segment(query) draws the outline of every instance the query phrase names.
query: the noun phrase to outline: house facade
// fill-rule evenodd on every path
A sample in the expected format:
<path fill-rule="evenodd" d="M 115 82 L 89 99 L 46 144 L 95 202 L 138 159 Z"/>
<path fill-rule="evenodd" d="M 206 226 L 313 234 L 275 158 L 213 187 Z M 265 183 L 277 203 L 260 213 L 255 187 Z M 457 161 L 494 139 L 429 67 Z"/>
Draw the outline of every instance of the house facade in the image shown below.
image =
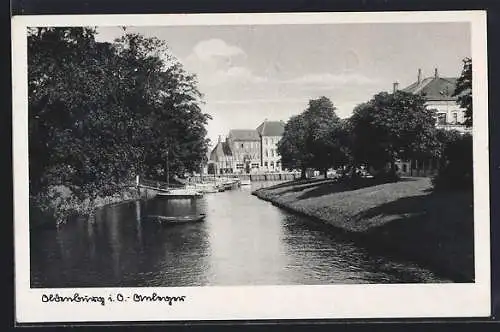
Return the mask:
<path fill-rule="evenodd" d="M 207 173 L 224 174 L 229 173 L 233 173 L 234 169 L 234 160 L 232 152 L 228 143 L 222 140 L 220 135 L 218 141 L 218 142 L 212 151 L 211 151 L 208 163 L 210 165 L 207 169 Z M 212 172 L 208 171 L 212 167 Z"/>
<path fill-rule="evenodd" d="M 279 141 L 283 135 L 284 131 L 285 123 L 281 121 L 271 121 L 265 120 L 262 124 L 258 126 L 256 130 L 259 135 L 260 140 L 261 144 L 260 157 L 260 165 L 263 170 L 271 172 L 280 171 L 282 170 L 281 158 L 280 157 L 277 150 L 277 145 Z"/>
<path fill-rule="evenodd" d="M 226 141 L 232 151 L 234 166 L 234 173 L 247 173 L 254 172 L 259 169 L 260 164 L 259 155 L 260 149 L 261 149 L 259 136 L 255 130 L 243 129 L 232 129 L 229 133 Z"/>
<path fill-rule="evenodd" d="M 224 142 L 220 136 L 217 144 L 211 152 L 209 158 L 209 163 L 217 174 L 231 173 L 235 174 L 263 172 L 274 172 L 282 170 L 281 160 L 277 150 L 277 145 L 283 134 L 284 130 L 284 122 L 280 121 L 265 121 L 255 129 L 234 129 L 230 130 Z"/>
<path fill-rule="evenodd" d="M 456 130 L 463 133 L 472 130 L 463 124 L 465 119 L 465 110 L 460 107 L 457 103 L 457 97 L 453 96 L 458 78 L 454 77 L 440 77 L 436 67 L 433 77 L 422 78 L 422 73 L 420 69 L 418 71 L 417 81 L 402 90 L 402 91 L 420 95 L 424 97 L 426 101 L 426 108 L 436 110 L 436 127 L 451 130 Z"/>

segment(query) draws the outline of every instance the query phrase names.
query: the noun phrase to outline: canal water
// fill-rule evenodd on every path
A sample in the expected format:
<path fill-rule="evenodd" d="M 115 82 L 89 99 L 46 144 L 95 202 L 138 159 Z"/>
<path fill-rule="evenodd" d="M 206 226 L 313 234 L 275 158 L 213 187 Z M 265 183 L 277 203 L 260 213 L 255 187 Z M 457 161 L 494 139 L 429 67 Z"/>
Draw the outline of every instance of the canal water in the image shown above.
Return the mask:
<path fill-rule="evenodd" d="M 69 224 L 58 230 L 40 230 L 31 234 L 31 286 L 35 288 L 42 287 L 162 287 L 222 285 L 293 285 L 371 283 L 396 283 L 439 282 L 443 281 L 431 272 L 408 262 L 403 262 L 377 255 L 311 220 L 293 215 L 251 195 L 254 185 L 225 192 L 208 194 L 202 198 L 194 200 L 171 200 L 157 198 L 144 202 L 132 202 L 106 207 L 98 212 L 94 221 Z M 179 215 L 196 212 L 208 215 L 204 222 L 199 223 L 159 226 L 144 218 L 148 215 Z"/>

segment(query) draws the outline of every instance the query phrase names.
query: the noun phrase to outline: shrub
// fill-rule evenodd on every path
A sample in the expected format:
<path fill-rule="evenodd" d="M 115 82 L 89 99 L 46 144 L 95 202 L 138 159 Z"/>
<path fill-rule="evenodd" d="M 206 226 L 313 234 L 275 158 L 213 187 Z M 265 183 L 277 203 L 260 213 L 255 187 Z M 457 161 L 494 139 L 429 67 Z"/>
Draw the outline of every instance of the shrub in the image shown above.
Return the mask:
<path fill-rule="evenodd" d="M 442 152 L 441 157 L 439 170 L 437 176 L 433 178 L 434 189 L 462 190 L 460 189 L 471 190 L 473 186 L 473 161 L 472 138 L 471 134 L 464 134 L 462 135 L 449 135 L 447 140 L 443 142 Z"/>

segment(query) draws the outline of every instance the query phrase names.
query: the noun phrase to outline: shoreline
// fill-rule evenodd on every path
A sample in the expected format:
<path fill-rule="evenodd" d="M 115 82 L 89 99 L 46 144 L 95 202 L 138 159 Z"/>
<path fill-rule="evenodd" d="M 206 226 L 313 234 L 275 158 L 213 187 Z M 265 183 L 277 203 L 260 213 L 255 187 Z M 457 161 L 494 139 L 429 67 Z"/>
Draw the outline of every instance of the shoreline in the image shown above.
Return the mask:
<path fill-rule="evenodd" d="M 60 186 L 55 190 L 59 196 L 59 200 L 55 201 L 50 199 L 42 204 L 45 211 L 37 204 L 32 204 L 30 196 L 30 231 L 35 231 L 45 229 L 64 227 L 67 223 L 76 222 L 82 218 L 91 219 L 95 214 L 99 210 L 117 205 L 129 203 L 134 201 L 153 198 L 157 193 L 149 189 L 142 189 L 139 195 L 137 189 L 133 186 L 125 188 L 121 191 L 112 195 L 102 197 L 98 196 L 93 200 L 86 198 L 83 200 L 78 200 L 74 194 L 66 187 Z"/>
<path fill-rule="evenodd" d="M 428 192 L 428 185 L 423 184 L 409 196 L 393 198 L 390 194 L 383 197 L 394 188 L 401 187 L 401 183 L 392 183 L 355 188 L 351 190 L 336 191 L 327 187 L 321 195 L 306 197 L 307 193 L 328 186 L 335 187 L 335 182 L 325 180 L 310 182 L 288 182 L 284 184 L 255 190 L 252 195 L 290 213 L 307 218 L 314 222 L 320 223 L 370 250 L 399 259 L 410 261 L 439 275 L 457 282 L 474 282 L 473 237 L 473 222 L 468 220 L 466 212 L 464 218 L 446 221 L 442 217 L 449 209 L 463 204 L 467 199 L 467 193 L 452 193 L 450 198 Z M 338 200 L 344 200 L 349 194 L 352 199 L 347 205 L 337 204 Z M 396 211 L 397 203 L 409 201 L 401 210 Z M 424 206 L 424 211 L 419 214 L 413 210 Z M 425 183 L 426 179 L 418 179 L 419 184 Z M 439 205 L 447 198 L 447 204 Z M 409 211 L 403 210 L 413 204 Z M 362 203 L 355 202 L 358 196 Z M 381 197 L 382 204 L 377 201 Z M 458 227 L 452 229 L 449 225 Z"/>

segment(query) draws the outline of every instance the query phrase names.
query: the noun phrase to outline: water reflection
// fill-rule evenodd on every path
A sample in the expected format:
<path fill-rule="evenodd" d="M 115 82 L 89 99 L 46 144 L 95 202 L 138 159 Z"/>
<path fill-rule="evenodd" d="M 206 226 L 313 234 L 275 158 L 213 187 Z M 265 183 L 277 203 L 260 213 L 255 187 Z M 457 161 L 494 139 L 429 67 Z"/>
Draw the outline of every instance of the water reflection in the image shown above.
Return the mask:
<path fill-rule="evenodd" d="M 265 183 L 258 183 L 236 190 L 205 195 L 202 199 L 188 200 L 171 200 L 159 198 L 144 202 L 137 201 L 108 207 L 99 211 L 93 220 L 74 223 L 58 230 L 46 230 L 33 233 L 31 239 L 31 277 L 32 287 L 118 287 L 230 285 L 363 283 L 440 281 L 433 274 L 414 265 L 377 256 L 360 247 L 321 225 L 287 213 L 251 195 L 251 190 Z M 208 218 L 202 223 L 163 226 L 155 224 L 145 217 L 149 215 L 179 215 L 205 212 Z"/>

